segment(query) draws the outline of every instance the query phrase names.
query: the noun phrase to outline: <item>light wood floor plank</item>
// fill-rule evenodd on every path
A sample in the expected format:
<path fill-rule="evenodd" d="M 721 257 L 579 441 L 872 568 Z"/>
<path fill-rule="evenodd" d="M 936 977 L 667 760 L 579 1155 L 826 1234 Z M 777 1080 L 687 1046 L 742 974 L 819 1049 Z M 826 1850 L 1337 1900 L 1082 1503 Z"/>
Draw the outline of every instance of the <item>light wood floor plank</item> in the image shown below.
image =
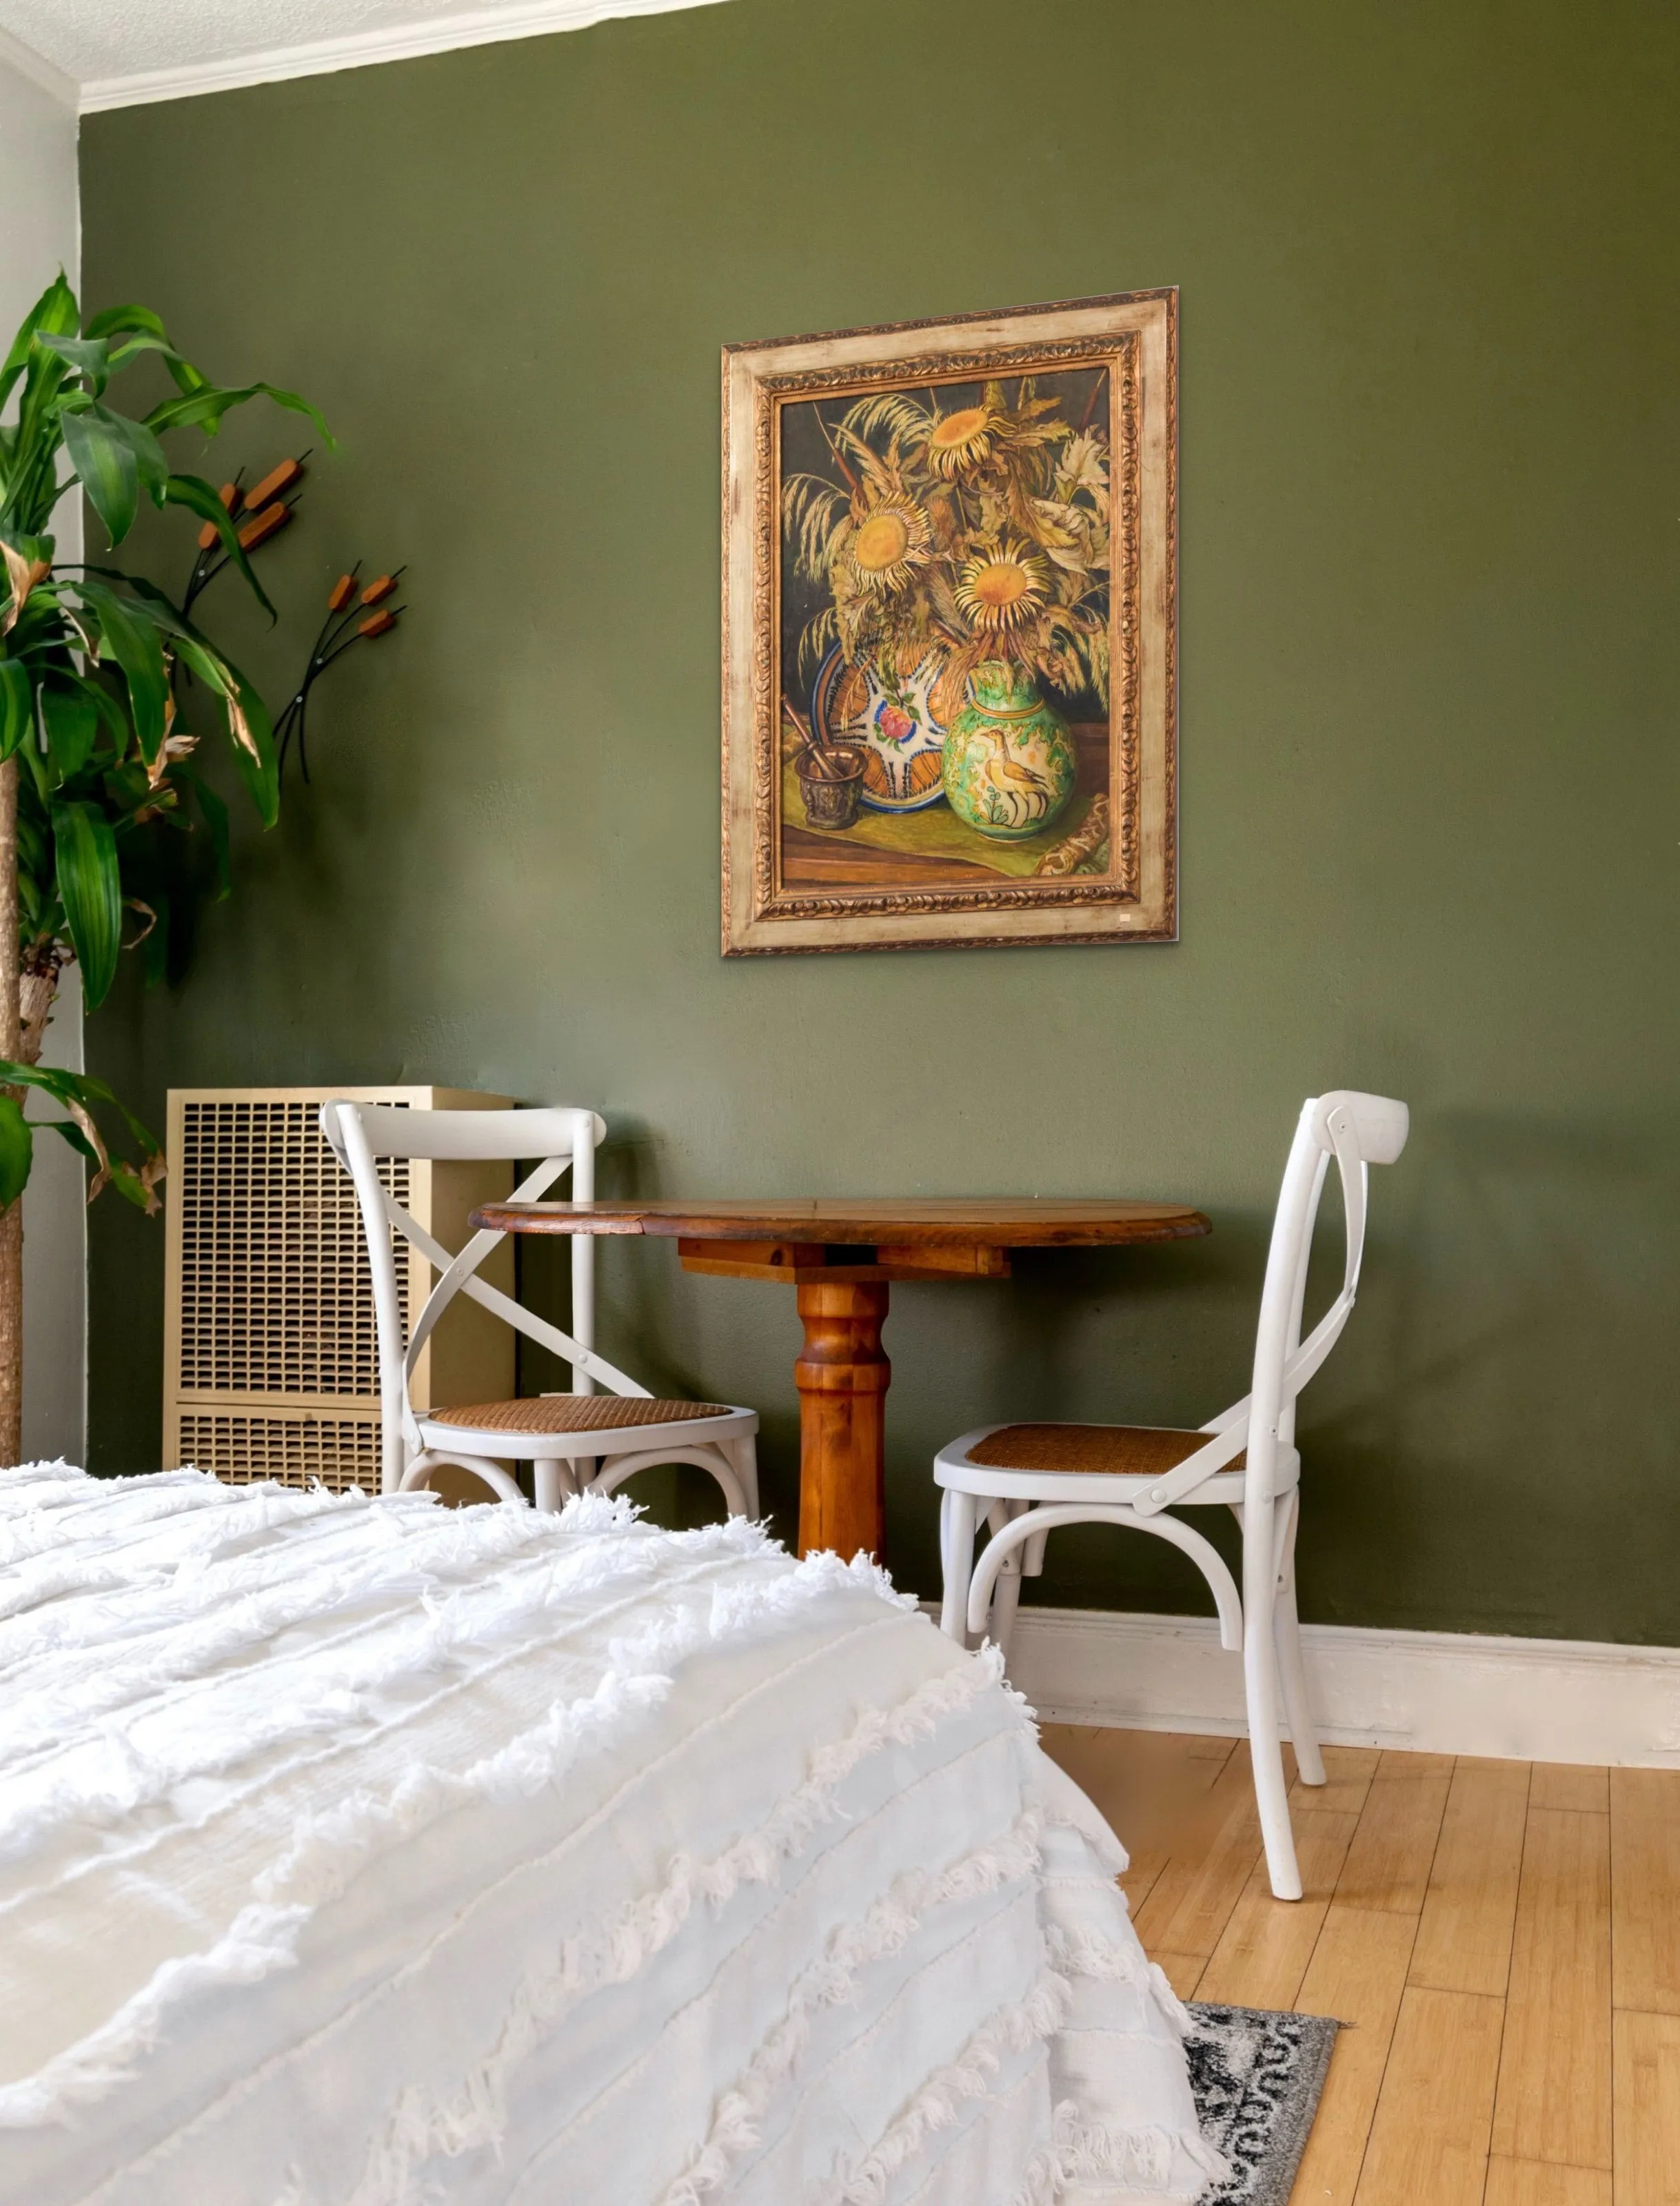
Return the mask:
<path fill-rule="evenodd" d="M 1615 2118 L 1614 2206 L 1680 2206 L 1680 2017 L 1618 2011 L 1614 2018 Z"/>
<path fill-rule="evenodd" d="M 1297 1780 L 1291 1786 L 1290 1798 L 1292 1812 L 1357 1813 L 1362 1810 L 1380 1757 L 1378 1750 L 1327 1746 L 1321 1750 L 1327 1782 L 1321 1787 L 1308 1787 Z"/>
<path fill-rule="evenodd" d="M 1488 2139 L 1498 2070 L 1503 2001 L 1483 1995 L 1411 1988 L 1403 1995 L 1355 2196 L 1359 2206 L 1482 2206 L 1487 2167 Z"/>
<path fill-rule="evenodd" d="M 1456 1756 L 1395 1750 L 1384 1750 L 1379 1752 L 1375 1776 L 1377 1780 L 1393 1778 L 1413 1783 L 1422 1778 L 1451 1778 L 1456 1762 Z"/>
<path fill-rule="evenodd" d="M 1303 1887 L 1302 1899 L 1291 1903 L 1278 1901 L 1272 1893 L 1263 1857 L 1256 1863 L 1208 1963 L 1197 1996 L 1223 2003 L 1285 2010 L 1292 2007 L 1314 1947 L 1357 1822 L 1355 1814 L 1322 1811 L 1300 1816 L 1296 1827 L 1296 1851 Z"/>
<path fill-rule="evenodd" d="M 1337 1890 L 1337 1899 L 1352 1906 L 1379 1909 L 1417 1917 L 1423 1905 L 1451 1785 L 1451 1758 L 1417 1756 L 1418 1770 L 1409 1773 L 1398 1764 L 1404 1759 L 1385 1753 L 1374 1777 Z"/>
<path fill-rule="evenodd" d="M 1539 1764 L 1534 1768 L 1530 1804 L 1536 1807 L 1602 1813 L 1608 1810 L 1608 1770 L 1601 1767 Z"/>
<path fill-rule="evenodd" d="M 1131 1864 L 1121 1881 L 1135 1917 L 1158 1882 L 1174 1850 L 1188 1840 L 1193 1807 L 1205 1798 L 1232 1755 L 1234 1740 L 1080 1726 L 1045 1726 L 1040 1732 L 1046 1750 L 1081 1786 L 1123 1840 Z"/>
<path fill-rule="evenodd" d="M 1291 2195 L 1291 2206 L 1352 2206 L 1403 1992 L 1415 1926 L 1412 1919 L 1388 1911 L 1356 1910 L 1336 1902 L 1329 1910 L 1295 2004 L 1298 2011 L 1335 2017 L 1347 2025 L 1338 2033 L 1320 2107 Z"/>
<path fill-rule="evenodd" d="M 1047 1726 L 1045 1743 L 1112 1821 L 1134 1854 L 1126 1883 L 1146 1945 L 1181 1995 L 1332 2014 L 1343 2022 L 1291 2203 L 1295 2206 L 1680 2206 L 1680 1774 L 1541 1766 L 1518 1764 L 1357 1749 L 1326 1749 L 1327 1786 L 1290 1791 L 1308 1897 L 1293 1905 L 1272 1902 L 1265 1881 L 1247 1747 L 1223 1739 Z"/>
<path fill-rule="evenodd" d="M 1412 1959 L 1409 1982 L 1428 1988 L 1504 1996 L 1506 1991 L 1529 1793 L 1529 1768 L 1526 1763 L 1460 1759 L 1454 1771 Z"/>
<path fill-rule="evenodd" d="M 1530 1808 L 1515 1929 L 1492 2149 L 1500 2156 L 1602 2168 L 1611 2167 L 1611 1932 L 1609 1821 L 1599 1813 Z"/>
<path fill-rule="evenodd" d="M 1647 2012 L 1680 2014 L 1680 1771 L 1618 1769 L 1610 1773 L 1609 1792 L 1612 1861 L 1614 2004 Z"/>
<path fill-rule="evenodd" d="M 1135 1916 L 1136 1926 L 1146 1949 L 1210 1956 L 1237 1902 L 1260 1850 L 1260 1834 L 1246 1744 L 1235 1751 L 1205 1797 L 1189 1811 L 1183 1839 Z"/>
<path fill-rule="evenodd" d="M 1178 1997 L 1185 2000 L 1206 1995 L 1200 1991 L 1200 1983 L 1206 1966 L 1205 1957 L 1163 1952 L 1151 1952 L 1150 1958 L 1159 1965 Z"/>
<path fill-rule="evenodd" d="M 1612 2179 L 1608 2172 L 1496 2158 L 1490 2161 L 1483 2206 L 1612 2206 Z"/>

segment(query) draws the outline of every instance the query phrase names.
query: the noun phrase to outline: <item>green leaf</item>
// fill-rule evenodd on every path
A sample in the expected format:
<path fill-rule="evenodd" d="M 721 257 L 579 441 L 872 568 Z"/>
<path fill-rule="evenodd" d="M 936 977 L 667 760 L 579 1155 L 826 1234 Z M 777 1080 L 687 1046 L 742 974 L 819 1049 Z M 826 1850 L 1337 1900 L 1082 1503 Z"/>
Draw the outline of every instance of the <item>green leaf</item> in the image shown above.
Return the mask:
<path fill-rule="evenodd" d="M 60 1101 L 80 1100 L 80 1086 L 86 1076 L 51 1067 L 30 1066 L 0 1058 L 0 1087 L 24 1086 L 38 1088 Z"/>
<path fill-rule="evenodd" d="M 54 283 L 49 286 L 22 321 L 0 373 L 0 406 L 3 404 L 27 366 L 37 333 L 71 335 L 76 331 L 79 318 L 76 299 L 61 270 Z"/>
<path fill-rule="evenodd" d="M 95 338 L 107 338 L 134 332 L 145 332 L 167 342 L 167 332 L 160 318 L 152 310 L 138 304 L 128 304 L 104 309 L 90 319 L 86 326 L 86 336 Z"/>
<path fill-rule="evenodd" d="M 109 349 L 104 339 L 80 337 L 43 332 L 39 341 L 47 349 L 57 355 L 92 385 L 92 394 L 96 398 L 106 388 L 110 371 Z"/>
<path fill-rule="evenodd" d="M 155 435 L 140 422 L 103 406 L 97 412 L 113 434 L 122 438 L 134 453 L 140 484 L 161 510 L 165 501 L 164 494 L 170 474 L 169 460 Z"/>
<path fill-rule="evenodd" d="M 100 1160 L 97 1151 L 79 1126 L 70 1120 L 46 1120 L 39 1122 L 43 1130 L 51 1130 L 57 1134 L 86 1160 L 98 1169 Z"/>
<path fill-rule="evenodd" d="M 164 665 L 162 641 L 155 624 L 140 617 L 135 608 L 105 586 L 84 576 L 76 587 L 98 619 L 103 646 L 110 651 L 127 682 L 136 734 L 148 766 L 155 760 L 164 739 L 167 715 L 168 686 Z"/>
<path fill-rule="evenodd" d="M 53 806 L 52 820 L 56 849 L 57 888 L 82 975 L 86 1005 L 91 1010 L 103 1001 L 114 981 L 121 942 L 122 894 L 116 846 L 110 825 L 96 805 L 80 802 Z"/>
<path fill-rule="evenodd" d="M 59 420 L 65 447 L 75 474 L 104 524 L 113 546 L 121 542 L 132 527 L 138 507 L 140 480 L 136 455 L 127 439 L 115 431 L 104 409 L 95 406 L 83 412 L 61 408 Z"/>
<path fill-rule="evenodd" d="M 236 766 L 266 827 L 277 820 L 279 804 L 278 772 L 271 718 L 259 694 L 230 659 L 178 612 L 163 592 L 140 576 L 128 577 L 140 601 L 116 601 L 133 615 L 146 618 L 177 640 L 177 647 L 184 651 L 188 642 L 212 660 L 223 680 L 209 679 L 208 685 L 221 693 Z M 80 587 L 108 596 L 102 585 L 85 582 Z"/>
<path fill-rule="evenodd" d="M 274 607 L 259 581 L 238 537 L 237 531 L 216 489 L 201 477 L 176 474 L 168 476 L 160 502 L 185 505 L 216 527 L 228 554 L 272 621 L 277 618 Z"/>
<path fill-rule="evenodd" d="M 140 1211 L 150 1213 L 158 1208 L 158 1201 L 133 1166 L 118 1159 L 111 1163 L 108 1184 Z"/>
<path fill-rule="evenodd" d="M 112 356 L 111 369 L 114 374 L 142 350 L 155 350 L 164 360 L 178 390 L 185 393 L 205 386 L 208 379 L 180 355 L 169 343 L 164 324 L 155 313 L 141 306 L 130 304 L 105 310 L 88 321 L 86 332 L 88 337 L 126 337 L 131 340 Z"/>
<path fill-rule="evenodd" d="M 16 659 L 0 659 L 0 762 L 15 755 L 32 730 L 33 717 L 33 689 L 27 668 Z"/>
<path fill-rule="evenodd" d="M 9 1208 L 22 1193 L 29 1178 L 33 1158 L 33 1136 L 20 1106 L 9 1095 L 0 1094 L 0 1211 Z"/>
<path fill-rule="evenodd" d="M 206 384 L 172 400 L 164 402 L 146 416 L 146 426 L 159 433 L 173 428 L 200 426 L 213 436 L 226 413 L 260 396 L 279 406 L 307 416 L 315 425 L 331 448 L 337 443 L 319 409 L 301 396 L 262 382 L 236 389 L 223 388 Z"/>
<path fill-rule="evenodd" d="M 265 705 L 253 684 L 223 655 L 222 662 L 232 681 L 235 693 L 223 700 L 235 766 L 265 827 L 272 827 L 277 820 L 279 807 L 278 769 L 271 724 Z"/>
<path fill-rule="evenodd" d="M 91 757 L 97 738 L 101 716 L 95 686 L 75 677 L 49 677 L 41 686 L 42 718 L 55 770 L 59 781 L 68 780 L 83 769 Z"/>

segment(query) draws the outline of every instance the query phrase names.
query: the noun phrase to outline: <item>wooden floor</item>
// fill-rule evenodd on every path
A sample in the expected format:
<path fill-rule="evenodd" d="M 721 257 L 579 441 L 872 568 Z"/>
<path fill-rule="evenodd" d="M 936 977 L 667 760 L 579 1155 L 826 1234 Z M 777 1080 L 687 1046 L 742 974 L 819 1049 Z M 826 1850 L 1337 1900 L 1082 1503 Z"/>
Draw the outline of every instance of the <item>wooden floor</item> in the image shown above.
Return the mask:
<path fill-rule="evenodd" d="M 1046 1726 L 1044 1743 L 1104 1810 L 1131 1852 L 1129 1898 L 1141 1941 L 1183 1997 L 1335 2016 L 1344 2022 L 1291 2206 L 1680 2206 L 1680 1773 L 1558 1767 L 1351 1749 L 1326 1749 L 1327 1786 L 1290 1790 L 1305 1898 L 1291 1905 L 1272 1900 L 1265 1877 L 1245 1745 L 1213 1738 Z"/>

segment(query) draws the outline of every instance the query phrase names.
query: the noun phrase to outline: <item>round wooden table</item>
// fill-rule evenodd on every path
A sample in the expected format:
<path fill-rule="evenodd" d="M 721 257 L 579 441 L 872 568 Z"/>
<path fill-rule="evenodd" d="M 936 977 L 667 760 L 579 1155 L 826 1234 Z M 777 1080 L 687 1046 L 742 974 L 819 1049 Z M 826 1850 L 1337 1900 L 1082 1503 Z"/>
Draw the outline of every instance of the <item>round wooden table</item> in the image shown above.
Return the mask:
<path fill-rule="evenodd" d="M 1008 1277 L 1012 1248 L 1112 1246 L 1200 1237 L 1212 1231 L 1206 1217 L 1183 1204 L 1128 1201 L 879 1199 L 692 1201 L 664 1201 L 489 1204 L 473 1214 L 474 1225 L 517 1233 L 653 1237 L 676 1240 L 682 1267 L 691 1273 L 794 1285 L 805 1339 L 794 1372 L 801 1398 L 801 1473 L 798 1552 L 831 1547 L 848 1557 L 860 1549 L 884 1555 L 884 1408 L 891 1368 L 880 1342 L 892 1280 L 953 1282 Z"/>

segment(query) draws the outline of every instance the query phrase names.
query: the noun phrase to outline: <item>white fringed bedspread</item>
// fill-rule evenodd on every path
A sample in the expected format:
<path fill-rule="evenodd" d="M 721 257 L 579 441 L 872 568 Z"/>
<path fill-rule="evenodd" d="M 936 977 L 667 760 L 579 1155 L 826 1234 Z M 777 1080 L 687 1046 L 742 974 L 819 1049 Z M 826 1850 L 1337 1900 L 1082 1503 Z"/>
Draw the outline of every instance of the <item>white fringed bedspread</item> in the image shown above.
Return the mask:
<path fill-rule="evenodd" d="M 1103 2206 L 1194 2198 L 1218 2165 L 1197 2137 L 1176 1999 L 1141 1953 L 1112 1877 L 1123 1857 L 1094 1809 L 1040 1753 L 1029 1714 L 989 1657 L 961 1654 L 868 1567 L 790 1559 L 748 1523 L 667 1535 L 593 1497 L 562 1515 L 222 1486 L 193 1471 L 105 1482 L 59 1464 L 0 1473 L 0 2195 L 20 2206 Z"/>

